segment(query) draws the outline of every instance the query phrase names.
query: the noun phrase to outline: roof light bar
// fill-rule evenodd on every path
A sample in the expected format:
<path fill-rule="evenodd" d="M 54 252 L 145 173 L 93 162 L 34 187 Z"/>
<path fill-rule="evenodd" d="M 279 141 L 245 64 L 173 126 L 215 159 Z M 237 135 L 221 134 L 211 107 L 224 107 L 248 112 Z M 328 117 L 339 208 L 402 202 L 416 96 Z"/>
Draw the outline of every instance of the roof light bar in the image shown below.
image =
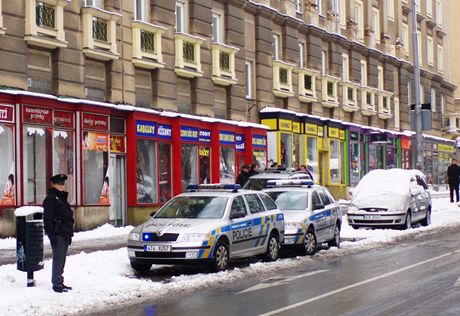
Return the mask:
<path fill-rule="evenodd" d="M 267 181 L 267 187 L 271 187 L 288 186 L 306 186 L 310 187 L 313 186 L 314 182 L 311 180 L 307 179 L 304 179 L 300 180 L 271 180 Z"/>
<path fill-rule="evenodd" d="M 238 184 L 228 184 L 216 183 L 214 184 L 188 184 L 186 190 L 189 191 L 212 190 L 229 190 L 235 192 L 236 192 L 242 187 Z"/>

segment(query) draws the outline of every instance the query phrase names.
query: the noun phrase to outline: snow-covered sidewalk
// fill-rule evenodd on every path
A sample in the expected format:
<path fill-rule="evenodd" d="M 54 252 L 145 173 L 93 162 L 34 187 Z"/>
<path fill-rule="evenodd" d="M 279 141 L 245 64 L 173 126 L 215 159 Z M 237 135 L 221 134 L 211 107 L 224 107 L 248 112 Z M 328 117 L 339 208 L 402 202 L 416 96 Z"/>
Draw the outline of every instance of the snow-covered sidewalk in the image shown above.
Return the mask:
<path fill-rule="evenodd" d="M 136 278 L 129 265 L 126 248 L 110 251 L 99 251 L 91 253 L 82 253 L 68 257 L 65 273 L 66 283 L 72 285 L 74 289 L 68 293 L 59 294 L 52 291 L 50 282 L 51 272 L 51 260 L 45 260 L 45 269 L 34 273 L 37 284 L 34 288 L 26 288 L 26 274 L 17 270 L 14 264 L 0 266 L 0 309 L 2 315 L 66 315 L 94 311 L 127 302 L 134 302 L 143 297 L 157 295 L 169 295 L 177 291 L 184 293 L 209 286 L 239 280 L 251 276 L 274 273 L 278 270 L 296 266 L 300 264 L 305 266 L 313 262 L 317 256 L 330 257 L 340 256 L 391 242 L 395 242 L 404 236 L 419 235 L 446 228 L 460 226 L 460 207 L 449 203 L 447 198 L 433 199 L 432 224 L 428 227 L 418 227 L 404 231 L 385 229 L 368 230 L 364 229 L 355 230 L 348 225 L 345 218 L 341 236 L 346 239 L 355 241 L 344 241 L 340 249 L 334 248 L 323 250 L 312 257 L 299 257 L 282 259 L 272 263 L 264 263 L 258 262 L 246 267 L 218 273 L 204 273 L 189 275 L 174 276 L 167 282 L 156 282 L 148 279 Z M 91 242 L 91 240 L 113 236 L 127 235 L 131 227 L 115 228 L 108 224 L 96 230 L 79 233 L 74 238 L 75 242 Z M 0 250 L 15 247 L 15 239 L 0 239 Z M 155 266 L 156 270 L 162 266 Z"/>

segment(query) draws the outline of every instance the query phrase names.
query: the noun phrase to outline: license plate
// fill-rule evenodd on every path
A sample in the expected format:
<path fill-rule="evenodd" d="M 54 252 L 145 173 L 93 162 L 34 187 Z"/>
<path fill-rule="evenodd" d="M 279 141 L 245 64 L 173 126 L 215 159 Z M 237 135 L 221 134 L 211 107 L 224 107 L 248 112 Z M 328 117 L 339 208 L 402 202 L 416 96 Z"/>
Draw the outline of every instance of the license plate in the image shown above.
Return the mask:
<path fill-rule="evenodd" d="M 171 246 L 169 245 L 145 245 L 144 248 L 145 251 L 150 252 L 171 252 Z"/>
<path fill-rule="evenodd" d="M 364 219 L 372 220 L 376 220 L 380 219 L 380 216 L 372 215 L 364 215 Z"/>

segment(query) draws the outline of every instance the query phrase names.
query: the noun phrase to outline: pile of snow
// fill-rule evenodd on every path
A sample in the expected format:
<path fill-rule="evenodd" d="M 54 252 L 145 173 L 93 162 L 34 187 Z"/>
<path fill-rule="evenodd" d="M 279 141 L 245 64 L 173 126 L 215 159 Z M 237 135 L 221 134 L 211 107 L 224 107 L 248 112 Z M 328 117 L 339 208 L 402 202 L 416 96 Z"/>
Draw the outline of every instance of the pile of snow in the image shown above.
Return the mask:
<path fill-rule="evenodd" d="M 387 229 L 363 229 L 355 230 L 348 225 L 345 217 L 341 236 L 351 241 L 343 241 L 341 249 L 333 248 L 321 251 L 312 257 L 299 257 L 283 259 L 270 263 L 257 262 L 246 267 L 218 273 L 205 273 L 175 276 L 165 282 L 153 281 L 149 279 L 136 278 L 130 267 L 126 248 L 110 251 L 101 251 L 90 253 L 82 253 L 68 257 L 64 275 L 66 284 L 73 286 L 73 290 L 67 293 L 57 294 L 51 290 L 51 260 L 45 260 L 44 270 L 35 272 L 36 287 L 26 288 L 26 274 L 17 270 L 14 264 L 0 266 L 0 309 L 3 315 L 69 315 L 109 308 L 128 301 L 132 303 L 146 297 L 152 298 L 181 292 L 181 296 L 211 286 L 242 280 L 251 276 L 272 275 L 281 269 L 287 269 L 291 267 L 311 265 L 319 257 L 327 258 L 341 256 L 389 243 L 394 243 L 407 236 L 419 236 L 443 229 L 460 225 L 460 208 L 455 204 L 449 203 L 448 199 L 437 199 L 433 201 L 432 224 L 428 227 L 417 227 L 403 231 Z M 107 237 L 107 234 L 127 234 L 131 228 L 116 228 L 106 225 L 94 231 L 77 233 L 74 240 L 88 240 Z M 154 269 L 165 269 L 165 266 L 154 266 Z M 156 271 L 150 271 L 153 276 Z"/>

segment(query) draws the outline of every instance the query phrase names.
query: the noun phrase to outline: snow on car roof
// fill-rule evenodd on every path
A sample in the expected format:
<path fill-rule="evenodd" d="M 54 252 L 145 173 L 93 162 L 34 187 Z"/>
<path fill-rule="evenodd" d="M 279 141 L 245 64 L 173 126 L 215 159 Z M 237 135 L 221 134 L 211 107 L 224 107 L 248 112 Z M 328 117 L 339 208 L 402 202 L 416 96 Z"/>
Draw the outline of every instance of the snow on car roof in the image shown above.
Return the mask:
<path fill-rule="evenodd" d="M 353 196 L 364 196 L 375 195 L 376 193 L 397 194 L 405 194 L 409 189 L 410 180 L 413 176 L 418 175 L 423 177 L 423 173 L 415 169 L 400 169 L 396 168 L 394 169 L 389 169 L 385 170 L 381 169 L 372 170 L 362 178 L 353 192 Z"/>

